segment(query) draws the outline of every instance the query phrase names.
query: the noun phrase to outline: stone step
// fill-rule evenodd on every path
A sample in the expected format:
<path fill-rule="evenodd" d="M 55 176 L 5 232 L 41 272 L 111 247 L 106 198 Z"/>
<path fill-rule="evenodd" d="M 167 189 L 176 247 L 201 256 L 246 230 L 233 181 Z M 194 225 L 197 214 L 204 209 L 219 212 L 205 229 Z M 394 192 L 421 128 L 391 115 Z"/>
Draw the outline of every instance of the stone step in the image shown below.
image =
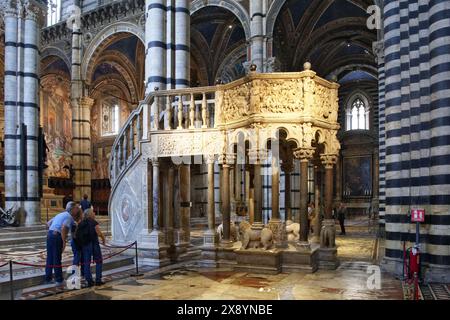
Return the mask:
<path fill-rule="evenodd" d="M 20 232 L 24 231 L 26 232 L 31 231 L 35 231 L 46 230 L 46 226 L 43 224 L 41 225 L 28 226 L 16 227 L 6 227 L 0 228 L 0 233 L 5 232 L 12 232 L 10 231 L 16 232 Z"/>
<path fill-rule="evenodd" d="M 41 236 L 45 236 L 46 234 L 46 230 L 41 230 L 37 231 L 26 231 L 19 232 L 15 231 L 3 232 L 0 233 L 0 241 L 3 240 L 14 239 L 20 236 L 20 238 L 25 238 Z"/>
<path fill-rule="evenodd" d="M 46 235 L 44 234 L 39 236 L 25 237 L 26 238 L 21 237 L 2 239 L 0 239 L 0 248 L 10 247 L 21 246 L 28 244 L 36 244 L 45 243 L 46 241 Z"/>
<path fill-rule="evenodd" d="M 42 268 L 38 268 L 28 267 L 27 272 L 23 272 L 25 268 L 17 269 L 16 273 L 13 277 L 14 290 L 18 290 L 35 286 L 44 285 L 44 278 L 45 270 Z M 134 265 L 134 257 L 130 256 L 124 256 L 120 255 L 104 261 L 103 266 L 103 271 L 106 271 L 124 267 L 129 265 L 130 267 Z M 9 280 L 9 276 L 0 279 L 0 299 L 9 299 L 9 293 L 10 287 Z M 91 271 L 94 276 L 95 274 L 95 265 L 91 265 Z"/>

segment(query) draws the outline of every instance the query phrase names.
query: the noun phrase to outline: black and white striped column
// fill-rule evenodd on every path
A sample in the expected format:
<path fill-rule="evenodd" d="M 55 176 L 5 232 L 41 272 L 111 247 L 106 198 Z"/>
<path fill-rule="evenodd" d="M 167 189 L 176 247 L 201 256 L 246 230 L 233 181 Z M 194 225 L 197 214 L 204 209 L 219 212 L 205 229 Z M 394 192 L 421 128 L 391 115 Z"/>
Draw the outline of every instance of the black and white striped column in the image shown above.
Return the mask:
<path fill-rule="evenodd" d="M 7 210 L 15 205 L 25 210 L 24 222 L 25 226 L 40 224 L 40 206 L 38 164 L 39 101 L 39 33 L 45 19 L 46 9 L 45 2 L 29 0 L 27 1 L 8 1 L 4 3 L 5 15 L 5 191 L 6 195 L 5 200 Z M 21 138 L 25 143 L 21 145 Z"/>
<path fill-rule="evenodd" d="M 427 269 L 425 276 L 428 280 L 450 278 L 450 253 L 447 248 L 450 241 L 450 177 L 448 173 L 450 168 L 450 44 L 450 0 L 386 0 L 384 9 L 385 81 L 385 97 L 386 193 L 386 243 L 385 260 L 388 265 L 392 263 L 397 269 L 401 269 L 402 253 L 402 241 L 407 241 L 409 247 L 415 240 L 415 225 L 411 223 L 408 214 L 411 208 L 425 208 L 426 218 L 420 229 L 421 257 L 422 265 Z"/>
<path fill-rule="evenodd" d="M 5 133 L 4 140 L 5 153 L 4 157 L 5 165 L 5 206 L 7 210 L 17 203 L 17 180 L 20 175 L 20 168 L 17 167 L 17 152 L 15 152 L 18 143 L 17 128 L 18 121 L 17 116 L 19 104 L 18 98 L 17 79 L 17 69 L 18 57 L 17 53 L 18 41 L 18 18 L 17 9 L 11 0 L 6 5 L 4 9 L 5 37 L 5 70 L 4 95 L 5 103 Z"/>
<path fill-rule="evenodd" d="M 145 66 L 146 88 L 145 92 L 147 94 L 153 91 L 157 87 L 162 90 L 166 88 L 166 22 L 165 24 L 166 11 L 165 0 L 146 0 L 146 14 L 145 33 L 146 51 Z"/>
<path fill-rule="evenodd" d="M 175 4 L 175 43 L 174 47 L 175 53 L 175 88 L 182 88 L 189 87 L 190 81 L 190 21 L 189 0 L 174 0 Z"/>
<path fill-rule="evenodd" d="M 266 0 L 250 0 L 250 28 L 251 32 L 250 45 L 250 60 L 252 64 L 256 65 L 257 69 L 255 70 L 258 72 L 264 72 L 264 65 L 266 52 L 265 47 L 265 36 L 264 38 L 265 30 L 264 24 L 266 17 L 267 5 Z"/>
<path fill-rule="evenodd" d="M 81 60 L 82 56 L 81 39 L 82 35 L 81 28 L 79 21 L 75 20 L 72 26 L 72 68 L 71 91 L 72 115 L 72 163 L 75 173 L 74 182 L 75 186 L 74 193 L 74 199 L 79 202 L 86 193 L 90 199 L 91 196 L 91 160 L 90 119 L 90 111 L 94 101 L 85 95 L 81 76 Z"/>
<path fill-rule="evenodd" d="M 38 163 L 38 146 L 39 124 L 39 66 L 40 60 L 39 47 L 39 35 L 44 13 L 46 8 L 37 2 L 29 1 L 25 3 L 24 31 L 23 38 L 24 42 L 23 57 L 23 122 L 26 127 L 26 195 L 24 198 L 24 208 L 27 213 L 25 221 L 25 225 L 31 225 L 40 224 L 40 205 L 39 186 Z"/>

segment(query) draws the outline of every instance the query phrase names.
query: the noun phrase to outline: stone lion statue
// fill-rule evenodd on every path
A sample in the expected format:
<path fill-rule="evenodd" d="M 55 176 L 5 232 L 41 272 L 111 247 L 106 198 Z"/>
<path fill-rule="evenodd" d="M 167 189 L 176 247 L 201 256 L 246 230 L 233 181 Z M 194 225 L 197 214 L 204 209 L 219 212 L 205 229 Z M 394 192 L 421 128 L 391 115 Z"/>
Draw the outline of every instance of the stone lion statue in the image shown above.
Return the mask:
<path fill-rule="evenodd" d="M 238 228 L 235 224 L 234 222 L 230 222 L 230 237 L 233 242 L 239 241 L 239 233 Z M 219 236 L 219 240 L 222 240 L 223 238 L 223 223 L 221 223 L 217 228 L 217 233 Z"/>
<path fill-rule="evenodd" d="M 273 232 L 269 228 L 265 227 L 260 231 L 251 229 L 251 225 L 246 221 L 242 221 L 239 226 L 239 230 L 240 236 L 242 243 L 242 249 L 247 249 L 249 246 L 253 248 L 257 248 L 262 247 L 266 250 L 272 247 L 273 243 Z"/>
<path fill-rule="evenodd" d="M 299 239 L 300 225 L 299 223 L 295 223 L 291 220 L 287 220 L 286 223 L 286 228 L 287 240 L 290 241 L 298 241 Z"/>

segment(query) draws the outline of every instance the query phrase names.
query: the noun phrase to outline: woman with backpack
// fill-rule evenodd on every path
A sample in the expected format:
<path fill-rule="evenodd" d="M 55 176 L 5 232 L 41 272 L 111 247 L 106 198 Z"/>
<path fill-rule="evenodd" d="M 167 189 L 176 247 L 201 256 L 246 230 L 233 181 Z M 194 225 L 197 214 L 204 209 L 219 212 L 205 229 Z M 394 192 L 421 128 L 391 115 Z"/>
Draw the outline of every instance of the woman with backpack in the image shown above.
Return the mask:
<path fill-rule="evenodd" d="M 82 248 L 83 264 L 84 276 L 87 282 L 88 287 L 92 287 L 94 284 L 90 268 L 91 261 L 94 260 L 96 265 L 96 274 L 95 285 L 103 285 L 102 278 L 102 255 L 99 243 L 99 236 L 101 239 L 103 244 L 105 244 L 105 238 L 98 223 L 95 219 L 95 214 L 91 207 L 84 211 L 84 220 L 78 225 L 76 237 L 77 241 Z"/>

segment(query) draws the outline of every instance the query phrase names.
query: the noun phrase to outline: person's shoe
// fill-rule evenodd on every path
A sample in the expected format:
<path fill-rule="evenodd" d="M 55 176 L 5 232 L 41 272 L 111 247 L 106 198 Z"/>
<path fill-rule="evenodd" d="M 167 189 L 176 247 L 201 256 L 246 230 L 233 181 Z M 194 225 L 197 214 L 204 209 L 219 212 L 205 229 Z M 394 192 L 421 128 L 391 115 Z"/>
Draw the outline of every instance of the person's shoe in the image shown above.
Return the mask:
<path fill-rule="evenodd" d="M 56 283 L 56 287 L 64 287 L 65 285 L 64 281 L 59 282 L 58 280 Z"/>
<path fill-rule="evenodd" d="M 95 282 L 95 286 L 101 286 L 105 284 L 105 282 L 101 281 L 97 282 Z"/>
<path fill-rule="evenodd" d="M 94 286 L 94 282 L 88 282 L 86 286 L 88 288 L 93 287 Z"/>

